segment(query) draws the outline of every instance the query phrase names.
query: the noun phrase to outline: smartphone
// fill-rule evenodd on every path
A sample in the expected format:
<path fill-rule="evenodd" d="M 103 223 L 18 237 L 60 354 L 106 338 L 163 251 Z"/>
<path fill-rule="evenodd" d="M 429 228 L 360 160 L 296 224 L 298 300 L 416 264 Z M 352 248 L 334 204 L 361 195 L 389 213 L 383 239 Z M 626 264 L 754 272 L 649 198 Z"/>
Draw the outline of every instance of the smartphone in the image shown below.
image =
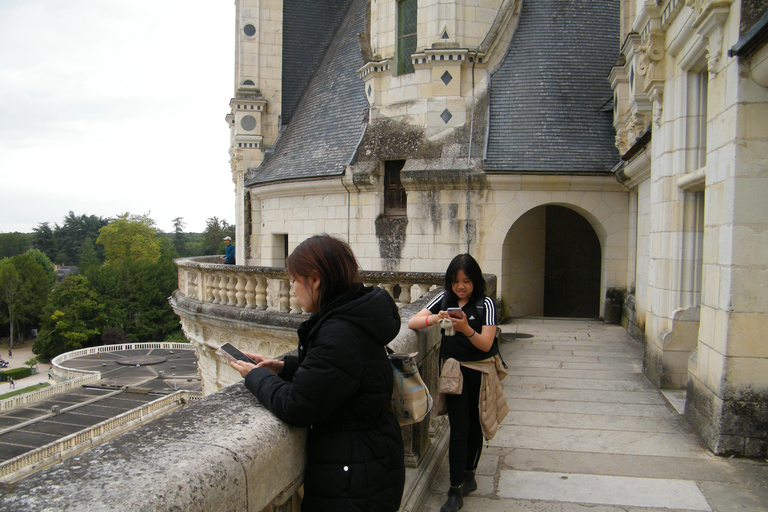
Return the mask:
<path fill-rule="evenodd" d="M 254 364 L 258 364 L 247 356 L 233 345 L 229 343 L 224 343 L 219 349 L 220 352 L 228 357 L 233 360 L 237 360 L 247 362 Z"/>
<path fill-rule="evenodd" d="M 462 309 L 458 307 L 450 307 L 446 309 L 449 315 L 450 316 L 456 318 L 461 318 L 462 316 Z"/>

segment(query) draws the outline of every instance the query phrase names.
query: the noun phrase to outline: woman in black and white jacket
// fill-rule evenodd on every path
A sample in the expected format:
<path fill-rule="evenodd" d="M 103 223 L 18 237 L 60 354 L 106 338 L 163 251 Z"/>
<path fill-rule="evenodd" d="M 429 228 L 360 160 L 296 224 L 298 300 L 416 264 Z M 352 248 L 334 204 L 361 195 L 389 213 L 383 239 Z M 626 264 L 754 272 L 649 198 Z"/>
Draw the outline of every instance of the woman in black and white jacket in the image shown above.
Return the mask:
<path fill-rule="evenodd" d="M 496 327 L 496 315 L 493 299 L 485 295 L 486 289 L 481 269 L 475 259 L 470 254 L 460 254 L 452 260 L 446 271 L 444 291 L 433 298 L 426 307 L 408 321 L 409 328 L 420 329 L 437 324 L 441 319 L 450 318 L 456 334 L 450 336 L 444 335 L 440 351 L 441 360 L 451 358 L 468 363 L 484 361 L 495 356 L 500 351 L 495 341 Z M 479 401 L 482 372 L 465 367 L 462 363 L 461 370 L 464 382 L 462 393 L 458 395 L 445 395 L 450 427 L 449 462 L 450 472 L 450 487 L 447 500 L 440 512 L 456 512 L 463 506 L 463 497 L 476 489 L 475 472 L 482 451 L 483 437 L 479 414 Z"/>

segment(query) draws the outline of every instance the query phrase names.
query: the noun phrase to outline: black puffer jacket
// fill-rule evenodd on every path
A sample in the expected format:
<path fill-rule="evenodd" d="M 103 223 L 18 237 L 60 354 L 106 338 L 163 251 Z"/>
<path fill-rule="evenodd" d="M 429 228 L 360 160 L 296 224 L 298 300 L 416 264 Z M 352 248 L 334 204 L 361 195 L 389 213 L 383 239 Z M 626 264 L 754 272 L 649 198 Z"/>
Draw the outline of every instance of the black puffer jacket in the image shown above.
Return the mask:
<path fill-rule="evenodd" d="M 365 289 L 362 285 L 337 298 L 303 323 L 298 330 L 299 340 L 298 357 L 286 356 L 284 369 L 279 376 L 264 368 L 253 369 L 245 378 L 245 385 L 263 405 L 288 424 L 310 427 L 307 445 L 307 460 L 302 511 L 328 511 L 395 512 L 399 507 L 404 485 L 403 443 L 399 426 L 391 411 L 392 371 L 384 346 L 392 340 L 401 328 L 397 307 L 387 292 L 375 287 Z"/>

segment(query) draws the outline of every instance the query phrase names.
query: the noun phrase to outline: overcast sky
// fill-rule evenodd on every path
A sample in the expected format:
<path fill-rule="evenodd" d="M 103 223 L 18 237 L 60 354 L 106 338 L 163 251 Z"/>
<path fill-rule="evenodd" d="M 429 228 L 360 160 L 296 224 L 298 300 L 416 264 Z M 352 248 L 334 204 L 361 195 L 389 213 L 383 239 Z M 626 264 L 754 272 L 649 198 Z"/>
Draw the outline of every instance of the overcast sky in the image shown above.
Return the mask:
<path fill-rule="evenodd" d="M 29 232 L 41 222 L 61 223 L 68 212 L 109 217 L 123 213 L 150 214 L 162 231 L 172 231 L 172 218 L 183 217 L 189 232 L 203 231 L 206 219 L 215 216 L 234 224 L 234 190 L 228 161 L 229 134 L 225 118 L 233 91 L 235 10 L 233 0 L 0 0 L 0 232 Z"/>

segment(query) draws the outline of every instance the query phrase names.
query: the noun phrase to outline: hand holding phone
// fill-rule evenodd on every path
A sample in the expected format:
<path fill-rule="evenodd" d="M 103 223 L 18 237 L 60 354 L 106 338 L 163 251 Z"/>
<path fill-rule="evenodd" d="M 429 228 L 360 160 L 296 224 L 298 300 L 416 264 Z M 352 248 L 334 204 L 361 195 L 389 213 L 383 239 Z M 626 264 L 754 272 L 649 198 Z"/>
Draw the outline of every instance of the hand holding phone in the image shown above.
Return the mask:
<path fill-rule="evenodd" d="M 457 318 L 462 318 L 463 314 L 463 312 L 461 308 L 457 307 L 449 307 L 448 309 L 447 307 L 447 312 L 450 317 Z"/>
<path fill-rule="evenodd" d="M 220 352 L 229 358 L 234 361 L 241 361 L 253 364 L 258 364 L 257 362 L 247 356 L 241 351 L 229 343 L 224 343 L 219 349 Z"/>

